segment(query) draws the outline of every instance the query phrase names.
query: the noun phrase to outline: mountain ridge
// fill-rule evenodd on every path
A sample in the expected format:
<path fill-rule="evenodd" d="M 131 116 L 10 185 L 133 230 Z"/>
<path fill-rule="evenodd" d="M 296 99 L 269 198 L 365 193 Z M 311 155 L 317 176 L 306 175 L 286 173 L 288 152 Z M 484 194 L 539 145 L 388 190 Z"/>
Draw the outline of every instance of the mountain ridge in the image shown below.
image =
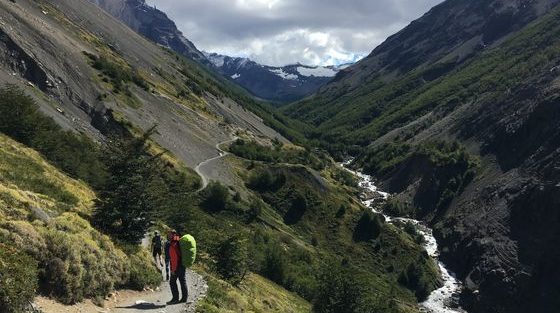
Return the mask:
<path fill-rule="evenodd" d="M 270 66 L 260 64 L 247 58 L 237 57 L 231 57 L 214 53 L 204 52 L 205 56 L 219 72 L 226 77 L 234 81 L 241 86 L 257 97 L 263 99 L 270 101 L 284 103 L 300 99 L 311 94 L 319 88 L 329 82 L 342 69 L 351 65 L 349 64 L 338 66 L 309 66 L 298 63 L 282 66 Z"/>

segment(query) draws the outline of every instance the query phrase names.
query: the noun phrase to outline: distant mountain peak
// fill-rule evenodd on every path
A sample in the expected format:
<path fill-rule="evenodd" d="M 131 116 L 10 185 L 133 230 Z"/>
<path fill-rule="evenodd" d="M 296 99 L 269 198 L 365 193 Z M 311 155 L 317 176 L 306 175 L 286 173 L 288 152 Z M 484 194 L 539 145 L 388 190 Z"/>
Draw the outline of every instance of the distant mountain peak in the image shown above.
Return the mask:
<path fill-rule="evenodd" d="M 282 102 L 294 101 L 302 98 L 314 92 L 320 87 L 330 81 L 344 67 L 334 66 L 313 66 L 301 64 L 300 62 L 283 66 L 271 66 L 260 64 L 248 58 L 240 57 L 232 57 L 215 53 L 203 52 L 204 55 L 216 70 L 226 77 L 233 80 L 253 94 L 258 97 L 267 100 Z"/>

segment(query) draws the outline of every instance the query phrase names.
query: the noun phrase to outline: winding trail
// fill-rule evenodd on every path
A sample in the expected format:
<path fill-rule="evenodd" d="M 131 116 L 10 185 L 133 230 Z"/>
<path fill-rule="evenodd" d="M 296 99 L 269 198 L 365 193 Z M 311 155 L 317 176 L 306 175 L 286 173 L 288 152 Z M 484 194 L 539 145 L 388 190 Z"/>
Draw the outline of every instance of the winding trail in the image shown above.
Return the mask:
<path fill-rule="evenodd" d="M 348 167 L 352 160 L 342 163 L 342 167 L 359 178 L 359 186 L 368 192 L 362 193 L 361 198 L 362 203 L 376 213 L 382 214 L 389 223 L 397 221 L 413 223 L 416 227 L 418 232 L 425 238 L 424 247 L 430 257 L 437 261 L 443 283 L 443 286 L 433 291 L 424 302 L 420 303 L 421 312 L 432 313 L 468 313 L 459 307 L 456 299 L 462 289 L 462 283 L 446 267 L 439 259 L 439 254 L 438 245 L 431 229 L 420 221 L 408 218 L 402 218 L 389 216 L 376 210 L 373 205 L 380 198 L 387 200 L 390 194 L 380 191 L 375 184 L 372 176 L 359 172 L 351 170 Z"/>
<path fill-rule="evenodd" d="M 195 192 L 199 192 L 203 190 L 208 186 L 209 180 L 208 175 L 204 173 L 204 168 L 212 162 L 225 157 L 230 154 L 230 153 L 221 149 L 220 146 L 235 141 L 239 138 L 235 136 L 231 139 L 218 143 L 214 146 L 219 153 L 219 155 L 206 160 L 199 163 L 195 168 L 195 172 L 201 177 L 202 181 L 202 186 Z"/>

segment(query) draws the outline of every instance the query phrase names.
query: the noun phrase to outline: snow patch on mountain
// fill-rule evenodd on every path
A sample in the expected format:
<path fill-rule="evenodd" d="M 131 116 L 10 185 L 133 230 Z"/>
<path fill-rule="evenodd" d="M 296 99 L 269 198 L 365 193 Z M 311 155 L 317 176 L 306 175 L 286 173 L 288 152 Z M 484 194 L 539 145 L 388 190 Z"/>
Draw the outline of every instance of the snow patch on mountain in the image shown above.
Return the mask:
<path fill-rule="evenodd" d="M 235 80 L 236 79 L 240 77 L 241 75 L 238 73 L 235 74 L 230 77 Z"/>
<path fill-rule="evenodd" d="M 338 72 L 331 68 L 325 67 L 305 67 L 301 66 L 297 68 L 297 70 L 300 75 L 310 77 L 308 76 L 323 77 L 334 77 L 336 74 Z"/>
<path fill-rule="evenodd" d="M 217 67 L 222 67 L 224 64 L 225 60 L 225 56 L 221 55 L 215 54 L 204 53 L 206 57 L 211 63 Z"/>
<path fill-rule="evenodd" d="M 282 68 L 275 68 L 270 70 L 272 72 L 278 76 L 284 79 L 291 80 L 296 80 L 299 78 L 298 75 L 293 74 L 285 72 Z"/>

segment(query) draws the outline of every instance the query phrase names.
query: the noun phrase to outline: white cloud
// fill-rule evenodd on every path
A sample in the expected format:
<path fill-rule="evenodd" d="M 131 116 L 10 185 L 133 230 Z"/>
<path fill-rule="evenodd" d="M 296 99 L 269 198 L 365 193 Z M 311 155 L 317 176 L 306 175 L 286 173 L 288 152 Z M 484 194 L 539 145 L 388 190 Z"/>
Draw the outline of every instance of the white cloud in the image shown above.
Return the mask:
<path fill-rule="evenodd" d="M 378 44 L 413 20 L 419 17 L 431 7 L 442 0 L 283 0 L 148 0 L 147 2 L 168 14 L 176 23 L 181 31 L 202 50 L 234 56 L 249 57 L 260 63 L 271 65 L 283 65 L 298 62 L 311 65 L 327 65 L 351 62 L 370 53 Z"/>

